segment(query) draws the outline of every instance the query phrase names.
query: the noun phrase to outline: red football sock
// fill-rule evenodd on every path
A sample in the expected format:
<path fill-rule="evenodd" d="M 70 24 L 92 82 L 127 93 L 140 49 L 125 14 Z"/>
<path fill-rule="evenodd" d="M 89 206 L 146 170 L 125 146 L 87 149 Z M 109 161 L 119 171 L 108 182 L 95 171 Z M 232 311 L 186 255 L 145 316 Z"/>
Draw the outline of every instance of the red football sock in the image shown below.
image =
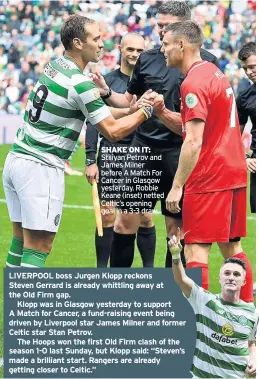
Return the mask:
<path fill-rule="evenodd" d="M 246 283 L 242 288 L 241 286 L 240 299 L 246 302 L 252 302 L 254 301 L 253 294 L 253 272 L 251 264 L 246 254 L 247 253 L 242 252 L 241 253 L 234 255 L 233 258 L 238 258 L 242 260 L 246 263 Z"/>
<path fill-rule="evenodd" d="M 209 286 L 209 277 L 208 264 L 206 264 L 198 262 L 190 262 L 186 264 L 187 269 L 188 268 L 201 268 L 202 270 L 202 287 L 206 290 L 208 290 Z"/>

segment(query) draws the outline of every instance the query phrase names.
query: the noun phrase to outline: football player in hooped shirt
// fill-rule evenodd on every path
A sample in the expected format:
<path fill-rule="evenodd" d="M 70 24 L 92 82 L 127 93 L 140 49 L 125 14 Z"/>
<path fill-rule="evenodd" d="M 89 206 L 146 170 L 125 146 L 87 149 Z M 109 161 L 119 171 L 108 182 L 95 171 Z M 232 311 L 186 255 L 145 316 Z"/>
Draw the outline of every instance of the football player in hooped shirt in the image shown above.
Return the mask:
<path fill-rule="evenodd" d="M 186 77 L 181 87 L 181 111 L 184 142 L 181 151 L 178 168 L 174 178 L 172 188 L 167 197 L 166 204 L 169 211 L 177 214 L 180 210 L 180 202 L 185 184 L 185 192 L 183 204 L 183 228 L 185 235 L 185 254 L 188 268 L 198 267 L 202 268 L 202 284 L 204 288 L 208 289 L 208 256 L 212 242 L 218 242 L 219 246 L 224 257 L 236 257 L 245 261 L 247 266 L 246 288 L 242 296 L 243 300 L 253 302 L 253 284 L 251 266 L 246 255 L 242 250 L 240 238 L 246 236 L 246 199 L 247 173 L 234 96 L 230 83 L 220 70 L 212 63 L 200 59 L 200 48 L 203 42 L 203 34 L 199 26 L 190 20 L 185 22 L 170 24 L 165 30 L 162 49 L 169 67 L 177 67 Z"/>

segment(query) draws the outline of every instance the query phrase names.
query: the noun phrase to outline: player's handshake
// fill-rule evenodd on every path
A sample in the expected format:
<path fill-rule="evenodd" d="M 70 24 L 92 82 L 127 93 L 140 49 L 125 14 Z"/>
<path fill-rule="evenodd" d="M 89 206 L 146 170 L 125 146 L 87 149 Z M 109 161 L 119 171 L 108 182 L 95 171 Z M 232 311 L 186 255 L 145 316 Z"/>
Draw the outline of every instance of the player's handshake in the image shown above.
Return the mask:
<path fill-rule="evenodd" d="M 154 106 L 153 107 L 153 112 L 156 114 L 160 114 L 165 108 L 164 99 L 163 95 L 161 95 L 154 91 L 150 90 L 148 90 L 138 101 L 138 103 L 140 107 L 150 105 Z"/>

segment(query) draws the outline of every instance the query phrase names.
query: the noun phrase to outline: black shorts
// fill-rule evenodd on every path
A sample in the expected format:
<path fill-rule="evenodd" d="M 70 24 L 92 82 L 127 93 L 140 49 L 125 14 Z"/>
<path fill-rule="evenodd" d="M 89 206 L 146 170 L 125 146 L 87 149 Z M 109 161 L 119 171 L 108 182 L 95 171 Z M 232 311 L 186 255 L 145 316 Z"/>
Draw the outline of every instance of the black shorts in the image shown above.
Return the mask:
<path fill-rule="evenodd" d="M 124 144 L 116 143 L 112 143 L 106 140 L 102 140 L 100 146 L 97 162 L 99 170 L 99 179 L 98 188 L 100 201 L 102 206 L 117 206 L 120 200 L 122 191 L 122 187 L 124 183 L 123 172 L 125 157 L 128 151 L 128 145 Z"/>
<path fill-rule="evenodd" d="M 157 149 L 151 148 L 142 141 L 135 137 L 132 143 L 129 147 L 129 151 L 125 163 L 123 172 L 124 186 L 118 206 L 122 211 L 135 212 L 152 212 L 158 200 L 161 202 L 161 211 L 163 215 L 175 218 L 181 218 L 181 213 L 175 214 L 167 211 L 165 201 L 170 190 L 171 190 L 174 177 L 178 166 L 180 151 L 180 147 L 169 149 Z"/>
<path fill-rule="evenodd" d="M 251 213 L 256 213 L 256 175 L 255 173 L 251 173 L 250 176 L 250 203 Z"/>

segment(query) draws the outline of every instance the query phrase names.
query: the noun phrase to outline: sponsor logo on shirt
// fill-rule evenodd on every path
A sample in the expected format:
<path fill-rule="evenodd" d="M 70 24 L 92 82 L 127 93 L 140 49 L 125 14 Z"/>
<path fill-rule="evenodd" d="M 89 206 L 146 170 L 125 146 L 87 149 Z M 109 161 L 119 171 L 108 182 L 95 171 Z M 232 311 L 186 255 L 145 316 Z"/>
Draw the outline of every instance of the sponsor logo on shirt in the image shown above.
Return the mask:
<path fill-rule="evenodd" d="M 188 93 L 190 94 L 187 94 L 185 98 L 185 102 L 188 108 L 193 108 L 197 105 L 198 101 L 198 99 L 196 95 L 192 93 Z"/>
<path fill-rule="evenodd" d="M 236 345 L 238 344 L 238 340 L 236 339 L 231 339 L 227 336 L 220 335 L 216 333 L 212 333 L 211 336 L 213 338 L 219 342 L 225 343 L 227 344 Z"/>
<path fill-rule="evenodd" d="M 233 325 L 229 324 L 224 324 L 222 328 L 222 333 L 226 336 L 232 336 L 234 332 L 234 328 Z"/>

